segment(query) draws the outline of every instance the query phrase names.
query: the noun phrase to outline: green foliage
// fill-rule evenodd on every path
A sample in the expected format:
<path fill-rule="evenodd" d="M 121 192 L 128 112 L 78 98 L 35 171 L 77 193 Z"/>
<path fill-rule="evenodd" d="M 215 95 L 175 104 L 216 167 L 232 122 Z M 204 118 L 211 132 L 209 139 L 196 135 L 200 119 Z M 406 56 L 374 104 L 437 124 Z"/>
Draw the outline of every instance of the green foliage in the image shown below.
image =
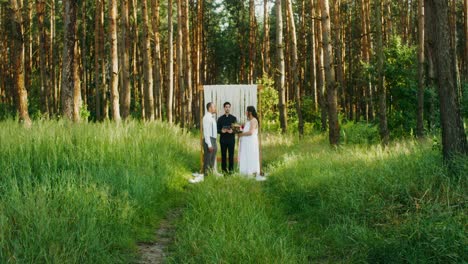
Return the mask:
<path fill-rule="evenodd" d="M 461 111 L 462 117 L 468 119 L 468 82 L 464 82 L 463 84 L 462 82 L 462 90 L 461 107 Z"/>
<path fill-rule="evenodd" d="M 341 129 L 342 137 L 345 144 L 362 144 L 367 145 L 378 144 L 380 141 L 379 133 L 377 125 L 361 122 L 357 123 L 351 122 L 347 122 L 341 125 Z"/>
<path fill-rule="evenodd" d="M 417 103 L 417 65 L 416 48 L 403 45 L 399 37 L 392 37 L 385 51 L 385 62 L 384 67 L 386 84 L 389 92 L 389 100 L 391 107 L 388 116 L 388 125 L 390 130 L 400 130 L 407 133 L 416 127 Z M 400 133 L 397 131 L 397 135 Z"/>
<path fill-rule="evenodd" d="M 1 121 L 9 119 L 13 119 L 15 116 L 16 111 L 15 107 L 9 104 L 0 103 L 0 121 Z"/>
<path fill-rule="evenodd" d="M 262 131 L 266 131 L 277 132 L 281 131 L 279 122 L 278 101 L 279 96 L 277 91 L 274 87 L 274 82 L 272 78 L 266 75 L 262 76 L 264 77 L 258 79 L 258 83 L 263 84 L 263 90 L 261 91 L 262 119 Z"/>
<path fill-rule="evenodd" d="M 0 123 L 0 239 L 0 263 L 128 263 L 134 253 L 135 241 L 152 239 L 155 223 L 168 209 L 177 205 L 183 197 L 182 187 L 187 183 L 182 175 L 196 168 L 198 145 L 180 129 L 160 123 L 145 124 L 134 122 L 119 124 L 110 123 L 92 124 L 87 123 L 73 124 L 68 122 L 36 121 L 31 129 L 26 129 L 12 121 Z"/>
<path fill-rule="evenodd" d="M 88 109 L 88 105 L 87 104 L 83 104 L 80 108 L 80 116 L 82 120 L 87 121 L 88 121 L 89 117 L 90 117 L 91 113 Z"/>
<path fill-rule="evenodd" d="M 277 108 L 279 97 L 278 93 L 274 87 L 274 83 L 273 79 L 265 75 L 260 80 L 259 78 L 259 83 L 263 85 L 263 89 L 261 92 L 262 120 L 269 121 L 279 121 L 278 106 Z"/>

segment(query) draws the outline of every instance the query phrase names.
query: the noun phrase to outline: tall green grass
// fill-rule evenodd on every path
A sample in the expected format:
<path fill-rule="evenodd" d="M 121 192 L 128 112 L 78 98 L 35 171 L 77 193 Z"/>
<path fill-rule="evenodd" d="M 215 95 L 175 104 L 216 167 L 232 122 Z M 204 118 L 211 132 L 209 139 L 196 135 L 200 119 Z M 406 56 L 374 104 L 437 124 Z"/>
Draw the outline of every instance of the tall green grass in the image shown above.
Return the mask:
<path fill-rule="evenodd" d="M 305 152 L 294 149 L 279 162 L 265 190 L 293 221 L 297 221 L 296 230 L 296 240 L 299 246 L 305 247 L 308 259 L 334 262 L 371 263 L 462 263 L 468 261 L 467 215 L 468 159 L 462 157 L 458 162 L 459 170 L 454 173 L 447 170 L 442 164 L 442 158 L 440 152 L 431 150 L 431 144 L 412 141 L 397 142 L 386 149 L 376 146 L 349 146 L 332 151 L 327 145 L 309 141 L 310 151 Z"/>
<path fill-rule="evenodd" d="M 235 176 L 222 179 L 207 178 L 205 182 L 187 187 L 186 175 L 199 168 L 198 137 L 166 124 L 129 122 L 119 125 L 111 123 L 93 124 L 72 124 L 65 122 L 36 122 L 31 129 L 25 129 L 12 121 L 0 122 L 0 263 L 129 263 L 136 258 L 135 241 L 150 240 L 158 221 L 170 208 L 183 207 L 182 215 L 176 224 L 175 240 L 168 262 L 177 263 L 412 263 L 463 263 L 468 261 L 467 217 L 468 159 L 460 158 L 450 172 L 443 166 L 440 152 L 429 142 L 405 141 L 395 142 L 385 150 L 365 140 L 364 145 L 346 145 L 336 149 L 330 148 L 324 135 L 307 136 L 302 142 L 295 137 L 265 134 L 262 138 L 264 168 L 269 174 L 269 180 L 261 183 Z"/>
<path fill-rule="evenodd" d="M 301 249 L 295 245 L 291 231 L 283 214 L 271 201 L 262 190 L 262 186 L 256 181 L 234 176 L 223 179 L 211 179 L 193 187 L 187 200 L 184 216 L 177 225 L 177 234 L 170 263 L 299 263 L 305 261 L 300 253 Z"/>
<path fill-rule="evenodd" d="M 119 125 L 111 123 L 95 124 L 72 124 L 65 122 L 36 122 L 31 129 L 25 129 L 12 121 L 0 122 L 0 263 L 126 263 L 134 257 L 135 241 L 149 239 L 158 220 L 169 208 L 180 205 L 184 196 L 183 188 L 186 184 L 185 174 L 197 167 L 197 143 L 180 129 L 159 123 L 149 124 L 132 122 Z"/>
<path fill-rule="evenodd" d="M 183 218 L 177 225 L 177 237 L 171 262 L 178 263 L 463 263 L 467 261 L 468 253 L 466 202 L 468 159 L 460 158 L 456 172 L 450 172 L 443 166 L 440 151 L 432 149 L 432 142 L 405 141 L 395 142 L 386 149 L 368 144 L 343 146 L 336 149 L 330 147 L 324 135 L 313 136 L 301 141 L 291 136 L 263 135 L 263 159 L 266 171 L 270 173 L 268 181 L 260 183 L 238 177 L 217 180 L 211 179 L 191 189 Z"/>

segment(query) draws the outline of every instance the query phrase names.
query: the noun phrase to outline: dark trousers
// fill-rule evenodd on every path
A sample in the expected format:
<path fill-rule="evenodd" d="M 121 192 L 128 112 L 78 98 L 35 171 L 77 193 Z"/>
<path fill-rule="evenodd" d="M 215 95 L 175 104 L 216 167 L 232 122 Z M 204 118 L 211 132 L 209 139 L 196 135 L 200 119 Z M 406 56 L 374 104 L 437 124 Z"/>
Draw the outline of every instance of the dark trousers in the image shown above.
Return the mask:
<path fill-rule="evenodd" d="M 210 138 L 213 149 L 213 151 L 211 152 L 209 152 L 208 146 L 205 141 L 204 144 L 204 160 L 203 173 L 205 176 L 211 171 L 209 170 L 213 170 L 215 164 L 217 149 L 217 143 L 215 138 Z"/>
<path fill-rule="evenodd" d="M 222 171 L 225 172 L 231 172 L 233 171 L 234 163 L 234 157 L 235 141 L 230 141 L 232 142 L 224 142 L 220 143 L 221 147 L 222 165 Z M 226 158 L 227 160 L 227 153 L 229 157 L 229 171 L 227 168 L 227 163 Z"/>

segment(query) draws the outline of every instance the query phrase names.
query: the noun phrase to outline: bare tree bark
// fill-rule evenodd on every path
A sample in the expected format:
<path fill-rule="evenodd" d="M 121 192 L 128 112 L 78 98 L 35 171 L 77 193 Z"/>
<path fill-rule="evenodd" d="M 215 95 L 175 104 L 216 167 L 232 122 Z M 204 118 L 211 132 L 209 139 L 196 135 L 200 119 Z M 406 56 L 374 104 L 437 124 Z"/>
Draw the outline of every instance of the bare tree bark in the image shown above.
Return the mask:
<path fill-rule="evenodd" d="M 440 114 L 442 129 L 442 142 L 444 159 L 449 162 L 456 154 L 468 154 L 468 146 L 466 136 L 461 118 L 460 109 L 454 72 L 453 54 L 450 48 L 450 32 L 448 24 L 449 20 L 448 16 L 449 8 L 448 0 L 425 0 L 425 22 L 427 25 L 429 52 L 434 54 L 435 60 L 434 65 L 437 79 L 440 107 Z"/>
<path fill-rule="evenodd" d="M 195 73 L 195 86 L 197 98 L 196 101 L 196 109 L 195 114 L 197 126 L 199 124 L 202 117 L 203 107 L 202 96 L 203 98 L 203 91 L 198 87 L 203 84 L 203 67 L 202 63 L 203 59 L 201 52 L 203 48 L 203 18 L 204 10 L 203 1 L 197 1 L 197 6 L 196 29 L 196 50 L 195 54 L 196 58 L 194 73 Z"/>
<path fill-rule="evenodd" d="M 184 113 L 186 117 L 186 121 L 185 122 L 187 127 L 191 127 L 192 123 L 192 103 L 193 99 L 192 92 L 192 66 L 190 56 L 191 58 L 191 50 L 189 22 L 189 15 L 188 0 L 183 0 L 182 5 L 182 14 L 183 36 L 183 66 L 185 75 L 186 93 L 186 110 Z"/>
<path fill-rule="evenodd" d="M 102 117 L 101 108 L 102 108 L 101 103 L 101 97 L 102 81 L 101 81 L 104 76 L 101 76 L 101 71 L 100 67 L 101 63 L 100 60 L 102 55 L 101 51 L 100 36 L 102 24 L 101 13 L 102 15 L 101 9 L 102 4 L 102 0 L 96 0 L 95 20 L 94 45 L 95 45 L 94 50 L 95 54 L 94 55 L 94 65 L 95 95 L 95 99 L 96 119 L 101 121 Z"/>
<path fill-rule="evenodd" d="M 122 89 L 121 110 L 123 119 L 127 119 L 130 114 L 131 97 L 130 76 L 130 64 L 129 60 L 130 38 L 129 10 L 129 0 L 122 0 L 121 11 L 122 26 L 121 41 L 121 58 L 122 66 L 121 64 L 122 80 Z"/>
<path fill-rule="evenodd" d="M 49 58 L 49 67 L 51 78 L 51 84 L 52 104 L 51 102 L 52 108 L 52 112 L 57 115 L 59 111 L 59 102 L 58 87 L 57 74 L 57 70 L 58 66 L 55 49 L 56 47 L 56 41 L 55 43 L 56 35 L 55 5 L 55 1 L 49 6 L 51 7 L 50 12 L 50 33 Z"/>
<path fill-rule="evenodd" d="M 287 109 L 285 96 L 285 65 L 284 61 L 283 40 L 283 28 L 282 9 L 282 5 L 281 0 L 276 0 L 276 32 L 277 66 L 277 73 L 276 71 L 277 80 L 276 82 L 278 87 L 277 87 L 279 94 L 279 100 L 280 122 L 282 133 L 287 133 L 287 114 L 286 109 Z"/>
<path fill-rule="evenodd" d="M 327 91 L 328 114 L 329 120 L 329 141 L 331 145 L 338 145 L 340 136 L 339 129 L 338 119 L 337 104 L 337 95 L 335 77 L 335 72 L 332 66 L 332 46 L 330 41 L 331 31 L 329 9 L 329 4 L 328 0 L 319 0 L 322 12 L 322 27 L 324 59 L 324 63 Z"/>
<path fill-rule="evenodd" d="M 389 134 L 387 122 L 387 117 L 386 110 L 387 112 L 386 99 L 386 89 L 384 81 L 384 75 L 383 71 L 384 61 L 383 38 L 382 33 L 382 2 L 375 2 L 376 10 L 376 18 L 377 22 L 376 27 L 377 49 L 376 47 L 377 61 L 378 87 L 379 95 L 379 125 L 381 141 L 384 146 L 388 145 L 389 141 Z"/>
<path fill-rule="evenodd" d="M 12 28 L 13 38 L 11 50 L 12 50 L 12 54 L 14 70 L 14 86 L 15 86 L 18 98 L 18 103 L 17 101 L 19 116 L 19 122 L 23 123 L 25 127 L 31 127 L 32 122 L 29 116 L 28 107 L 28 102 L 27 91 L 25 85 L 24 73 L 25 67 L 24 63 L 25 49 L 24 42 L 23 19 L 21 14 L 22 6 L 22 0 L 10 0 L 10 4 L 12 20 L 13 25 Z"/>
<path fill-rule="evenodd" d="M 179 103 L 179 107 L 178 115 L 180 119 L 182 128 L 185 126 L 185 118 L 184 118 L 187 107 L 185 97 L 185 74 L 183 64 L 184 59 L 183 50 L 183 16 L 182 0 L 177 0 L 177 22 L 178 20 L 177 26 L 176 53 L 177 61 L 176 65 L 177 73 L 178 78 L 177 83 Z"/>
<path fill-rule="evenodd" d="M 450 10 L 449 13 L 450 13 L 449 18 L 450 40 L 451 46 L 450 45 L 451 52 L 454 54 L 452 55 L 453 61 L 453 66 L 456 84 L 457 90 L 459 94 L 459 97 L 461 97 L 461 89 L 460 74 L 458 60 L 457 34 L 457 17 L 456 8 L 457 0 L 447 0 L 450 2 L 449 5 Z"/>
<path fill-rule="evenodd" d="M 468 82 L 468 37 L 468 0 L 464 0 L 464 4 L 463 8 L 464 12 L 464 39 L 465 37 L 464 46 L 464 75 L 465 82 Z M 467 96 L 468 96 L 468 95 L 464 95 Z"/>
<path fill-rule="evenodd" d="M 117 27 L 117 0 L 110 0 L 109 4 L 110 4 L 109 8 L 110 16 L 110 31 L 111 61 L 112 65 L 111 76 L 111 81 L 110 85 L 111 93 L 112 113 L 112 117 L 114 121 L 119 122 L 121 121 L 120 113 L 119 100 L 119 94 L 118 87 L 119 79 L 118 50 Z"/>
<path fill-rule="evenodd" d="M 41 89 L 40 87 L 41 97 L 41 110 L 43 114 L 47 117 L 50 115 L 48 95 L 49 95 L 49 80 L 47 72 L 47 63 L 46 52 L 40 52 L 39 61 L 40 59 L 40 81 Z M 46 51 L 47 47 L 46 43 L 47 37 L 45 28 L 44 24 L 45 12 L 45 0 L 36 0 L 36 8 L 38 20 L 38 26 L 40 45 L 40 51 Z"/>
<path fill-rule="evenodd" d="M 143 55 L 145 86 L 144 90 L 145 104 L 145 116 L 146 120 L 152 121 L 155 119 L 154 112 L 153 83 L 153 74 L 151 50 L 150 35 L 151 30 L 148 18 L 148 7 L 147 0 L 142 0 L 142 7 L 143 29 L 143 36 L 144 42 L 143 49 Z"/>
<path fill-rule="evenodd" d="M 321 130 L 326 132 L 328 125 L 328 116 L 327 101 L 325 97 L 325 82 L 324 61 L 324 57 L 323 53 L 324 48 L 322 38 L 322 23 L 316 23 L 316 37 L 317 43 L 316 47 L 317 53 L 317 93 L 318 101 L 321 113 Z M 317 17 L 321 17 L 321 12 L 320 7 L 317 10 Z"/>
<path fill-rule="evenodd" d="M 424 11 L 424 0 L 418 0 L 418 99 L 417 122 L 417 126 L 416 133 L 418 137 L 424 137 L 424 100 L 425 80 L 424 71 L 425 63 L 424 44 L 425 46 Z"/>
<path fill-rule="evenodd" d="M 341 23 L 341 19 L 340 8 L 341 2 L 340 0 L 336 0 L 334 4 L 334 22 L 335 28 L 333 36 L 333 42 L 335 46 L 336 53 L 335 57 L 336 63 L 336 75 L 339 86 L 338 92 L 340 100 L 341 108 L 346 110 L 345 97 L 345 89 L 346 91 L 345 82 L 343 60 L 343 45 L 344 43 L 341 38 L 343 29 L 343 23 Z"/>
<path fill-rule="evenodd" d="M 255 77 L 256 44 L 256 27 L 255 6 L 255 1 L 253 0 L 249 0 L 249 62 L 248 83 L 252 85 L 255 81 L 256 75 Z"/>
<path fill-rule="evenodd" d="M 173 84 L 173 34 L 172 9 L 172 0 L 168 0 L 168 56 L 167 61 L 168 59 L 167 68 L 168 66 L 167 75 L 168 90 L 167 101 L 167 108 L 168 122 L 171 123 L 173 122 L 173 93 L 174 89 Z"/>
<path fill-rule="evenodd" d="M 310 0 L 310 57 L 310 80 L 312 91 L 311 91 L 314 99 L 314 103 L 315 111 L 318 111 L 318 102 L 317 79 L 317 74 L 316 53 L 315 20 L 315 5 L 314 0 Z"/>
<path fill-rule="evenodd" d="M 301 110 L 301 99 L 299 79 L 298 59 L 297 42 L 295 25 L 292 5 L 291 0 L 285 0 L 287 10 L 286 14 L 290 17 L 289 18 L 290 23 L 288 23 L 291 36 L 290 41 L 291 39 L 291 60 L 293 79 L 293 83 L 295 98 L 296 110 L 298 118 L 298 124 L 299 136 L 302 137 L 304 133 L 304 123 Z"/>
<path fill-rule="evenodd" d="M 155 65 L 154 69 L 155 83 L 154 97 L 155 103 L 155 114 L 157 119 L 161 120 L 162 108 L 162 98 L 163 82 L 162 71 L 161 54 L 161 50 L 159 30 L 160 17 L 159 13 L 160 11 L 160 7 L 159 0 L 152 0 L 153 26 L 153 31 L 155 47 L 154 65 Z"/>
<path fill-rule="evenodd" d="M 263 49 L 264 53 L 263 54 L 263 73 L 268 75 L 269 77 L 270 73 L 270 69 L 271 67 L 270 56 L 270 27 L 268 4 L 268 0 L 264 0 L 264 32 Z"/>
<path fill-rule="evenodd" d="M 101 86 L 100 93 L 101 91 L 102 116 L 102 120 L 109 119 L 109 107 L 108 88 L 107 84 L 108 68 L 108 61 L 106 56 L 105 35 L 104 28 L 105 0 L 101 0 L 100 11 L 100 25 L 99 31 L 100 29 L 99 37 L 101 58 L 100 59 L 101 65 L 100 69 L 101 69 Z"/>
<path fill-rule="evenodd" d="M 74 102 L 75 74 L 76 60 L 75 56 L 76 36 L 76 18 L 77 6 L 75 1 L 71 0 L 64 0 L 64 38 L 63 53 L 61 95 L 62 115 L 71 120 L 74 118 Z"/>

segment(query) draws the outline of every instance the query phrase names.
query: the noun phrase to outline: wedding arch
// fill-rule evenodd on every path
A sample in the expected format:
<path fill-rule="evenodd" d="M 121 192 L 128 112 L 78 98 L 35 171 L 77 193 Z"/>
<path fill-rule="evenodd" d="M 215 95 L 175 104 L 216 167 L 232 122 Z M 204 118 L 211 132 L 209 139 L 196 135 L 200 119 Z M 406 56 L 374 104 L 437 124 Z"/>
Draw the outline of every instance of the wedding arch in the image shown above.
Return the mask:
<path fill-rule="evenodd" d="M 253 106 L 256 108 L 258 115 L 260 125 L 261 123 L 261 95 L 260 91 L 264 88 L 262 85 L 253 85 L 200 85 L 198 88 L 200 92 L 203 92 L 203 96 L 199 96 L 200 104 L 200 151 L 200 158 L 201 172 L 203 167 L 203 131 L 202 118 L 206 110 L 205 103 L 212 102 L 215 104 L 217 112 L 217 118 L 224 114 L 224 110 L 223 106 L 224 102 L 231 102 L 231 114 L 237 117 L 238 122 L 242 124 L 246 122 L 246 117 L 245 113 L 247 106 Z M 262 175 L 262 156 L 261 131 L 259 126 L 259 136 L 260 169 Z"/>

